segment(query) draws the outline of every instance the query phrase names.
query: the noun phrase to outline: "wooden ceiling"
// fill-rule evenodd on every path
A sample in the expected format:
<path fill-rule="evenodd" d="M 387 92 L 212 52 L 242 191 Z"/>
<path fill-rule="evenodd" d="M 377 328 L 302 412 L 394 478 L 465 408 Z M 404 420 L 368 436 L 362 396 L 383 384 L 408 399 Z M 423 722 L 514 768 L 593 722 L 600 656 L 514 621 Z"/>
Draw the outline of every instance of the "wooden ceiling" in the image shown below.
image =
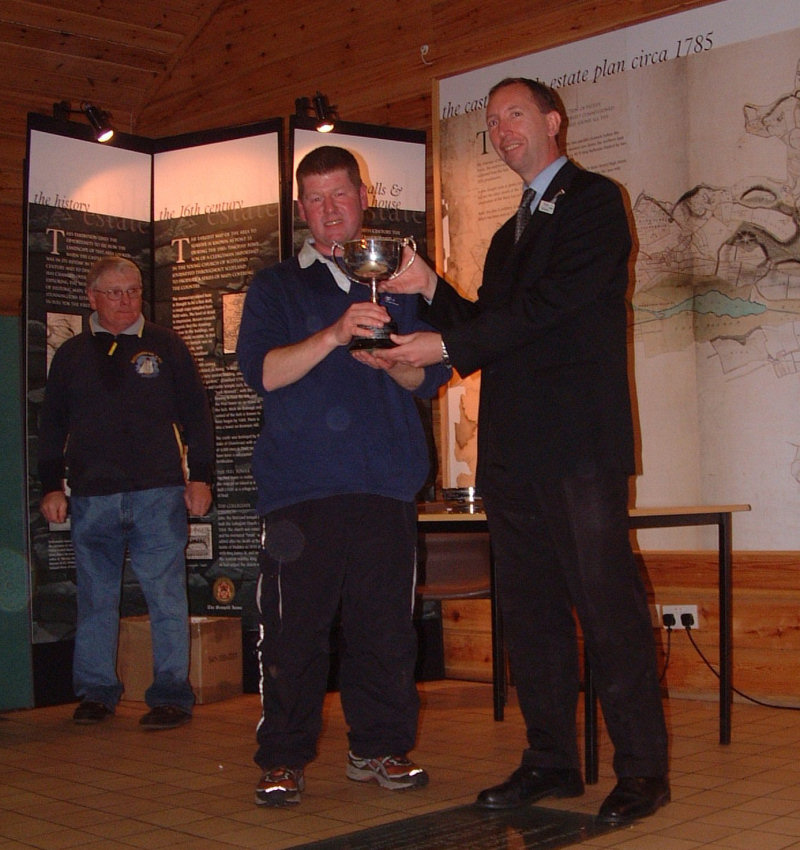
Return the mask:
<path fill-rule="evenodd" d="M 76 109 L 81 101 L 88 101 L 106 109 L 113 109 L 114 119 L 122 130 L 130 131 L 144 109 L 158 93 L 175 67 L 188 52 L 221 4 L 221 0 L 63 0 L 30 3 L 25 0 L 3 0 L 0 10 L 0 49 L 4 58 L 0 98 L 20 107 L 17 117 L 23 119 L 28 111 L 52 114 L 52 103 L 68 99 Z"/>
<path fill-rule="evenodd" d="M 383 102 L 407 95 L 409 75 L 398 74 L 397 59 L 410 71 L 426 69 L 420 50 L 425 31 L 429 32 L 435 3 L 394 0 L 355 4 L 341 0 L 292 0 L 51 0 L 44 2 L 5 0 L 0 5 L 0 51 L 4 59 L 0 86 L 0 108 L 14 117 L 8 132 L 22 132 L 27 111 L 52 114 L 53 104 L 67 99 L 76 110 L 84 100 L 110 112 L 119 130 L 154 137 L 269 118 L 293 113 L 295 97 L 312 95 L 320 87 L 336 103 L 333 89 L 347 90 L 345 119 L 373 121 L 363 115 L 363 105 L 374 104 L 379 86 Z M 426 7 L 425 21 L 407 11 L 409 5 Z M 385 61 L 391 44 L 393 61 Z"/>
<path fill-rule="evenodd" d="M 113 124 L 122 131 L 153 138 L 292 115 L 295 98 L 323 91 L 345 120 L 431 130 L 431 92 L 434 79 L 712 0 L 384 0 L 104 0 L 1 0 L 0 5 L 0 239 L 0 313 L 20 313 L 22 285 L 22 185 L 28 112 L 52 115 L 54 103 L 66 100 L 76 109 L 85 101 L 111 113 Z"/>

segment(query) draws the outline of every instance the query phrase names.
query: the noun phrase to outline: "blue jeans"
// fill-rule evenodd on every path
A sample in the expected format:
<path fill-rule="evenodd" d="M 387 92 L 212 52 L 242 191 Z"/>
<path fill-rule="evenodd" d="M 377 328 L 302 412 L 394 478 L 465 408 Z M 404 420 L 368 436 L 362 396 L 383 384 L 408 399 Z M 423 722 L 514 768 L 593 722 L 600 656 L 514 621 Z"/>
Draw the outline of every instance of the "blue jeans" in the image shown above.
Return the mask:
<path fill-rule="evenodd" d="M 114 709 L 124 689 L 116 674 L 120 602 L 125 550 L 128 550 L 131 567 L 139 582 L 147 604 L 151 624 L 154 681 L 144 695 L 148 706 L 174 705 L 191 712 L 195 700 L 188 680 L 189 660 L 189 630 L 184 551 L 188 535 L 188 522 L 182 487 L 175 486 L 101 496 L 71 498 L 71 527 L 77 574 L 77 625 L 73 670 L 74 692 L 82 699 L 101 702 Z"/>

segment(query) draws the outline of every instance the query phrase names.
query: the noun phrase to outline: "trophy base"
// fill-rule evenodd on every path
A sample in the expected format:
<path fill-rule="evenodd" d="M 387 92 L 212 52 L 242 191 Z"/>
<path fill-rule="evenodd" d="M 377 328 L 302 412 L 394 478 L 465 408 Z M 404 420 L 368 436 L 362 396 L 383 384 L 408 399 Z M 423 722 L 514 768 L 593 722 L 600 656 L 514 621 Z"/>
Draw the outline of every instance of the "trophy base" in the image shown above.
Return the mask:
<path fill-rule="evenodd" d="M 397 327 L 394 321 L 378 327 L 359 326 L 372 332 L 370 336 L 357 336 L 352 339 L 348 346 L 349 351 L 359 350 L 387 349 L 397 346 L 390 338 L 390 334 L 397 333 Z"/>
<path fill-rule="evenodd" d="M 387 337 L 354 337 L 348 346 L 348 350 L 352 351 L 359 350 L 363 350 L 386 349 L 396 347 L 396 343 Z"/>

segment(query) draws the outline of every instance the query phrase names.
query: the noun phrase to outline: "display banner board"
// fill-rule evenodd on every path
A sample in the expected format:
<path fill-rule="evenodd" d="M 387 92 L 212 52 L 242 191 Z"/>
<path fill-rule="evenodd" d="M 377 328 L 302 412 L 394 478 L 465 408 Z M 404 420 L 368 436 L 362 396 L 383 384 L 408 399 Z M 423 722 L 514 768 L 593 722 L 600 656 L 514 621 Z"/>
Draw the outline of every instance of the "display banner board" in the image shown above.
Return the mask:
<path fill-rule="evenodd" d="M 37 474 L 37 423 L 52 353 L 67 339 L 81 332 L 90 311 L 85 292 L 86 271 L 97 258 L 114 252 L 136 261 L 143 273 L 143 310 L 147 318 L 152 318 L 152 285 L 151 262 L 152 231 L 151 210 L 152 160 L 146 140 L 124 138 L 112 147 L 94 142 L 87 128 L 38 116 L 29 116 L 26 196 L 27 234 L 25 304 L 25 367 L 28 522 L 32 601 L 32 641 L 35 646 L 72 638 L 76 619 L 74 558 L 70 540 L 69 523 L 48 525 L 37 508 L 41 495 Z"/>
<path fill-rule="evenodd" d="M 35 645 L 71 639 L 76 619 L 74 563 L 68 525 L 48 526 L 37 509 L 41 494 L 37 476 L 37 423 L 51 355 L 64 340 L 82 331 L 91 312 L 85 293 L 86 274 L 94 259 L 113 252 L 134 260 L 143 272 L 145 316 L 176 329 L 191 348 L 209 393 L 215 427 L 217 460 L 214 506 L 207 518 L 193 520 L 187 553 L 191 613 L 255 617 L 254 587 L 257 573 L 257 539 L 253 487 L 249 472 L 250 451 L 258 429 L 259 412 L 236 367 L 235 350 L 239 311 L 248 280 L 257 269 L 277 261 L 280 255 L 281 119 L 254 125 L 156 141 L 118 134 L 112 146 L 97 144 L 84 126 L 33 115 L 29 119 L 26 195 L 27 226 L 25 308 L 27 487 L 32 595 L 32 640 Z M 122 615 L 145 613 L 144 600 L 133 577 L 126 573 Z"/>
<path fill-rule="evenodd" d="M 800 508 L 800 260 L 800 23 L 797 0 L 726 0 L 438 81 L 435 93 L 435 152 L 440 195 L 439 258 L 444 275 L 472 298 L 480 285 L 483 259 L 493 232 L 517 209 L 522 181 L 497 158 L 486 136 L 485 107 L 490 87 L 509 75 L 536 78 L 558 89 L 567 112 L 566 152 L 582 166 L 608 175 L 626 188 L 637 241 L 632 299 L 631 358 L 635 371 L 635 402 L 641 445 L 641 472 L 635 483 L 636 505 L 750 503 L 754 510 L 736 520 L 736 549 L 797 549 Z M 454 381 L 443 409 L 444 487 L 474 484 L 478 381 Z M 639 545 L 664 549 L 714 546 L 707 533 L 681 530 L 639 532 Z"/>
<path fill-rule="evenodd" d="M 209 395 L 215 428 L 216 472 L 214 508 L 206 519 L 192 519 L 187 555 L 191 612 L 219 616 L 241 614 L 244 629 L 257 629 L 255 585 L 258 577 L 258 522 L 254 511 L 255 487 L 251 474 L 251 454 L 260 429 L 261 400 L 244 385 L 235 357 L 240 316 L 247 287 L 254 273 L 280 259 L 281 204 L 281 121 L 268 128 L 261 126 L 249 135 L 229 138 L 176 139 L 159 142 L 154 158 L 154 236 L 155 320 L 176 329 L 192 351 Z"/>

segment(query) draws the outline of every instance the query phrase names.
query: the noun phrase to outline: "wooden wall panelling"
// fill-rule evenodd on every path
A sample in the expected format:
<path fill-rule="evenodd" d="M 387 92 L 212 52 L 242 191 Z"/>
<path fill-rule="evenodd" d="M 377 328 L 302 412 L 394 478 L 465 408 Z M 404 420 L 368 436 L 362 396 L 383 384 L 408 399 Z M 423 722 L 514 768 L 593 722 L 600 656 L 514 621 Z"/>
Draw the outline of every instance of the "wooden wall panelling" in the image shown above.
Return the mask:
<path fill-rule="evenodd" d="M 717 0 L 605 0 L 601 3 L 591 0 L 526 0 L 520 2 L 454 3 L 447 0 L 439 0 L 432 4 L 433 30 L 430 55 L 437 66 L 436 76 L 444 76 L 469 70 L 593 36 L 598 34 L 712 2 Z"/>
<path fill-rule="evenodd" d="M 185 33 L 194 31 L 198 23 L 206 19 L 202 11 L 209 5 L 216 7 L 220 1 L 167 0 L 168 2 L 141 2 L 133 4 L 126 0 L 102 0 L 90 4 L 82 0 L 51 0 L 47 2 L 29 2 L 25 0 L 3 0 L 2 20 L 19 26 L 22 37 L 31 37 L 35 42 L 51 33 L 60 33 L 68 44 L 73 37 L 80 36 L 95 39 L 99 50 L 103 44 L 117 43 L 121 45 L 138 44 L 168 52 L 182 39 Z"/>
<path fill-rule="evenodd" d="M 108 31 L 104 34 L 93 33 L 90 28 L 76 29 L 67 24 L 60 25 L 48 20 L 44 26 L 29 22 L 0 22 L 0 40 L 7 45 L 16 45 L 19 49 L 32 50 L 32 59 L 42 61 L 57 61 L 59 57 L 69 56 L 75 59 L 81 58 L 88 62 L 99 61 L 135 68 L 163 67 L 182 39 L 180 31 L 172 34 L 159 29 L 136 27 L 127 22 L 122 23 L 118 35 L 111 29 L 107 20 L 99 21 L 86 15 L 80 15 L 81 20 L 96 21 L 96 28 L 104 28 Z"/>
<path fill-rule="evenodd" d="M 733 575 L 733 684 L 738 691 L 763 701 L 800 706 L 800 552 L 735 552 Z M 717 555 L 715 551 L 695 552 L 639 552 L 652 605 L 698 604 L 699 629 L 692 633 L 697 644 L 714 668 L 718 670 L 719 648 L 719 614 L 717 584 Z M 477 681 L 491 681 L 491 640 L 489 600 L 458 600 L 442 602 L 442 613 L 446 676 Z M 718 699 L 718 680 L 698 655 L 684 630 L 673 630 L 664 687 L 673 696 L 714 700 Z M 662 627 L 655 631 L 660 671 L 665 663 L 668 635 Z"/>
<path fill-rule="evenodd" d="M 446 600 L 441 603 L 445 676 L 449 678 L 488 682 L 492 681 L 491 629 L 490 620 L 490 599 L 463 599 L 461 600 Z"/>
<path fill-rule="evenodd" d="M 12 224 L 21 223 L 21 209 L 23 202 L 23 176 L 18 157 L 19 152 L 16 139 L 0 132 L 0 204 L 9 206 L 8 215 L 4 217 L 4 225 L 0 233 L 0 239 L 11 236 L 10 232 Z M 12 211 L 13 207 L 20 207 L 19 215 L 14 215 Z M 17 236 L 18 231 L 12 235 Z"/>
<path fill-rule="evenodd" d="M 371 122 L 361 111 L 362 104 L 387 104 L 414 92 L 407 83 L 413 62 L 422 66 L 418 45 L 421 32 L 426 32 L 425 13 L 415 15 L 403 0 L 381 3 L 378 25 L 365 33 L 364 20 L 375 18 L 375 10 L 340 2 L 330 2 L 324 15 L 318 13 L 318 3 L 302 0 L 267 17 L 255 18 L 250 2 L 228 3 L 216 15 L 213 29 L 207 30 L 140 117 L 141 128 L 151 128 L 154 117 L 168 112 L 176 117 L 179 132 L 197 120 L 199 103 L 206 121 L 229 123 L 232 110 L 238 116 L 236 122 L 294 113 L 295 97 L 312 95 L 318 89 L 326 94 L 345 120 Z M 306 59 L 314 54 L 313 70 Z M 232 109 L 230 93 L 237 92 Z M 419 13 L 426 4 L 416 4 Z"/>
<path fill-rule="evenodd" d="M 93 62 L 80 58 L 64 59 L 57 57 L 48 57 L 48 61 L 42 61 L 33 66 L 26 64 L 30 57 L 30 52 L 13 46 L 6 48 L 4 75 L 9 84 L 24 92 L 28 86 L 34 90 L 44 88 L 56 93 L 44 112 L 52 115 L 52 103 L 62 100 L 72 101 L 72 107 L 77 109 L 81 100 L 104 105 L 114 101 L 117 112 L 122 108 L 126 113 L 137 105 L 139 90 L 154 79 L 154 72 L 134 69 L 125 69 L 103 62 Z"/>

